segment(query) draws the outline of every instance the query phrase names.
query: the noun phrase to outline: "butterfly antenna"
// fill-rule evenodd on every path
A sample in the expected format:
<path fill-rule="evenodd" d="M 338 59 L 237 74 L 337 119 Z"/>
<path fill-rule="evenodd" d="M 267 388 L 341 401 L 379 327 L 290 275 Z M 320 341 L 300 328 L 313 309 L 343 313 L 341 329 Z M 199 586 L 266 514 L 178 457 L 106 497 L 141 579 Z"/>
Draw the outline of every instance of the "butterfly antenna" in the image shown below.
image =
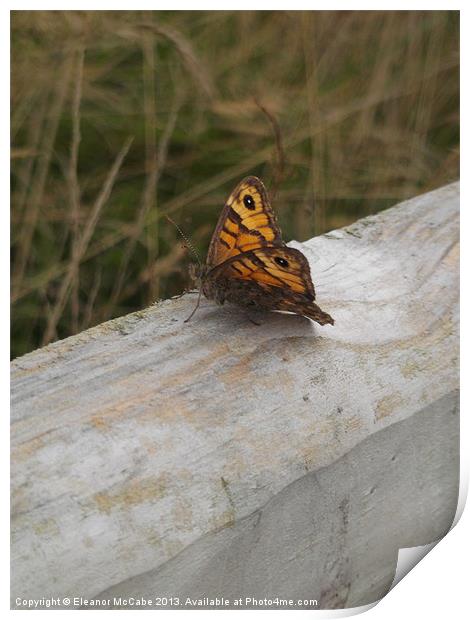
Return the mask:
<path fill-rule="evenodd" d="M 178 231 L 185 242 L 187 247 L 195 258 L 202 271 L 202 263 L 196 249 L 188 237 L 187 237 L 178 224 L 167 215 L 166 214 L 166 219 L 175 226 Z M 199 289 L 197 301 L 195 306 L 188 318 L 183 321 L 186 323 L 192 318 L 199 307 L 202 293 L 202 286 L 200 286 Z"/>
<path fill-rule="evenodd" d="M 185 242 L 187 247 L 197 261 L 198 265 L 202 268 L 202 263 L 199 254 L 190 240 L 175 221 L 166 214 L 166 219 L 172 224 L 173 224 L 178 231 Z"/>

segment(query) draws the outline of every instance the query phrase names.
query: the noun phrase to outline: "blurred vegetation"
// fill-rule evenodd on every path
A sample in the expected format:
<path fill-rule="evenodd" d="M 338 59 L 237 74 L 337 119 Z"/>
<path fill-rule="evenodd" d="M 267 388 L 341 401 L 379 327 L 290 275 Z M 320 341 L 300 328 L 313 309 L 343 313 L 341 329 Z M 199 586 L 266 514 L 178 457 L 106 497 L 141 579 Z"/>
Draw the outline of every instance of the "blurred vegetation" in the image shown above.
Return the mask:
<path fill-rule="evenodd" d="M 349 12 L 213 11 L 130 12 L 16 11 L 11 13 L 12 94 L 11 115 L 12 157 L 12 357 L 18 356 L 39 346 L 178 293 L 188 284 L 188 257 L 173 226 L 163 216 L 168 213 L 185 229 L 203 255 L 228 192 L 246 174 L 258 174 L 270 189 L 277 189 L 274 203 L 285 238 L 303 240 L 459 178 L 459 12 Z M 281 179 L 272 119 L 280 127 L 285 165 Z"/>

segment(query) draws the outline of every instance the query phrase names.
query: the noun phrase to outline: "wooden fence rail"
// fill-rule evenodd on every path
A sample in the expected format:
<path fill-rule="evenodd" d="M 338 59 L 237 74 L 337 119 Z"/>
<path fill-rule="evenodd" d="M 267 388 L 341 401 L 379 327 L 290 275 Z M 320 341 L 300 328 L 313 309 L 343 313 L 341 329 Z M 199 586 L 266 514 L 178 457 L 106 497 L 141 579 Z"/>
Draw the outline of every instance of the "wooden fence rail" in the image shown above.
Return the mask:
<path fill-rule="evenodd" d="M 23 607 L 25 598 L 72 597 L 70 607 L 87 606 L 73 597 L 107 601 L 103 606 L 120 607 L 115 597 L 179 597 L 180 609 L 196 598 L 243 599 L 242 607 L 254 606 L 245 597 L 301 599 L 296 607 L 349 607 L 368 603 L 384 596 L 394 577 L 398 548 L 426 544 L 444 535 L 453 521 L 458 493 L 458 186 L 457 182 L 302 244 L 294 243 L 309 257 L 319 305 L 335 317 L 335 326 L 320 327 L 301 317 L 270 312 L 256 327 L 237 308 L 219 307 L 206 300 L 190 323 L 182 323 L 193 307 L 195 296 L 164 301 L 16 359 L 12 364 L 12 606 Z"/>

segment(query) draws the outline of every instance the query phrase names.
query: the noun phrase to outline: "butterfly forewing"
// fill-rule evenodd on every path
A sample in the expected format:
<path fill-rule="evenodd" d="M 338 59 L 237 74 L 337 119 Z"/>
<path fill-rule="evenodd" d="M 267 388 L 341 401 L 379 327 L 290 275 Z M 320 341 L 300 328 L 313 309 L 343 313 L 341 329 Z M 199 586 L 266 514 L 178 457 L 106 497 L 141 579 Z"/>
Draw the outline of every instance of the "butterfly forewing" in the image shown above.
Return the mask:
<path fill-rule="evenodd" d="M 259 248 L 279 246 L 283 245 L 281 233 L 274 214 L 271 208 L 263 183 L 257 177 L 247 177 L 239 183 L 230 196 L 223 210 L 213 235 L 209 249 L 207 261 L 208 267 L 213 267 L 220 264 L 236 255 Z"/>

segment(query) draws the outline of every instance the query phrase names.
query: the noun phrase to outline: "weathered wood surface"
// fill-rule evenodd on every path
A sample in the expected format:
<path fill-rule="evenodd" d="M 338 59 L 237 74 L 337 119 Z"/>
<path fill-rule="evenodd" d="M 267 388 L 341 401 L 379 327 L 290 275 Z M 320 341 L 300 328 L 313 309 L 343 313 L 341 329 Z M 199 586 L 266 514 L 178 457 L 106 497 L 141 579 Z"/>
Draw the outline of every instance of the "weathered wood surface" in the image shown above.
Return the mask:
<path fill-rule="evenodd" d="M 196 299 L 188 295 L 109 322 L 15 360 L 12 364 L 12 602 L 18 597 L 128 595 L 282 595 L 318 598 L 323 607 L 361 605 L 383 594 L 393 578 L 397 548 L 424 544 L 443 535 L 452 520 L 458 487 L 457 399 L 458 371 L 458 184 L 451 185 L 302 244 L 292 243 L 309 257 L 319 305 L 336 319 L 335 326 L 318 327 L 305 318 L 272 313 L 263 317 L 261 326 L 253 325 L 238 308 L 220 308 L 205 300 L 190 324 L 183 324 Z"/>

